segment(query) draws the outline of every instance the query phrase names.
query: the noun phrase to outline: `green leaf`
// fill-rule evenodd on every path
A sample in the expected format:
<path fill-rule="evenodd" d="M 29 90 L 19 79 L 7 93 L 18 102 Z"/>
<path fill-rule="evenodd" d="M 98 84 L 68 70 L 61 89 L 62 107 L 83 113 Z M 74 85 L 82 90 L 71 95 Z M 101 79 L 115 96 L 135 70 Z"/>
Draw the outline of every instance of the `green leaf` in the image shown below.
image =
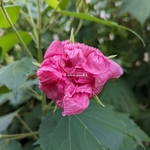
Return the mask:
<path fill-rule="evenodd" d="M 19 105 L 20 105 L 25 102 L 29 99 L 31 98 L 31 94 L 28 93 L 26 88 L 24 84 L 19 91 L 18 92 L 17 102 L 12 93 L 13 92 L 8 91 L 8 92 L 2 94 L 0 93 L 1 94 L 0 97 L 0 105 L 4 104 L 5 102 L 9 101 L 10 105 L 15 106 L 15 107 Z M 33 90 L 33 84 L 35 88 L 35 85 L 38 85 L 38 80 L 36 79 L 34 80 L 28 80 L 25 84 L 26 84 L 32 88 Z M 1 91 L 1 87 L 0 89 Z"/>
<path fill-rule="evenodd" d="M 60 3 L 60 7 L 63 11 L 64 10 L 69 2 L 69 0 L 62 0 Z"/>
<path fill-rule="evenodd" d="M 8 97 L 9 99 L 12 95 L 13 94 L 9 92 L 7 93 L 1 94 L 0 97 L 0 106 L 4 104 L 4 103 L 8 101 Z"/>
<path fill-rule="evenodd" d="M 100 98 L 104 103 L 108 103 L 114 105 L 117 110 L 128 113 L 133 117 L 136 119 L 138 118 L 139 114 L 139 109 L 138 105 L 136 101 L 136 99 L 130 87 L 125 80 L 121 79 L 117 79 L 119 80 L 111 80 L 106 83 L 101 93 L 100 94 Z"/>
<path fill-rule="evenodd" d="M 2 55 L 3 55 L 9 51 L 14 45 L 20 42 L 20 41 L 16 35 L 15 33 L 9 33 L 4 36 L 0 38 L 0 46 L 2 49 Z M 19 31 L 19 33 L 26 45 L 27 45 L 31 42 L 31 38 L 29 34 L 28 33 L 23 31 Z"/>
<path fill-rule="evenodd" d="M 141 3 L 141 0 L 123 0 L 123 3 L 120 11 L 120 15 L 124 14 L 125 13 L 129 13 L 134 17 L 142 24 L 144 24 L 144 23 L 146 20 L 150 15 L 150 1 L 148 0 L 143 0 Z"/>
<path fill-rule="evenodd" d="M 39 147 L 37 147 L 32 150 L 43 150 Z"/>
<path fill-rule="evenodd" d="M 15 111 L 15 112 L 8 114 L 4 116 L 0 117 L 0 132 L 4 131 L 6 128 L 7 130 L 7 128 L 10 124 L 15 116 L 18 112 L 19 111 Z"/>
<path fill-rule="evenodd" d="M 59 5 L 59 1 L 57 0 L 52 0 L 54 1 L 49 0 L 45 0 L 49 5 L 51 7 L 55 9 L 57 9 L 55 8 Z M 60 6 L 59 8 L 58 6 L 57 10 L 61 10 Z"/>
<path fill-rule="evenodd" d="M 65 116 L 64 118 L 61 114 L 61 110 L 57 110 L 54 114 L 51 110 L 42 122 L 39 129 L 39 135 L 40 137 L 36 144 L 40 144 L 42 150 L 99 150 L 135 150 L 138 145 L 142 145 L 142 141 L 146 141 L 150 140 L 148 136 L 125 114 L 120 113 L 115 111 L 108 105 L 104 108 L 99 105 L 93 100 L 91 100 L 91 103 L 88 109 L 79 115 Z"/>
<path fill-rule="evenodd" d="M 14 6 L 10 5 L 12 6 L 7 6 L 5 7 L 8 14 L 11 19 L 12 23 L 16 23 L 19 17 L 19 14 L 20 6 Z M 6 28 L 10 27 L 10 25 L 6 19 L 3 13 L 1 7 L 0 9 L 0 28 Z"/>
<path fill-rule="evenodd" d="M 0 94 L 8 93 L 9 91 L 9 89 L 5 86 L 0 86 Z"/>
<path fill-rule="evenodd" d="M 4 139 L 0 139 L 0 150 L 23 150 L 23 149 L 20 143 L 16 141 L 12 140 Z"/>
<path fill-rule="evenodd" d="M 30 72 L 37 69 L 37 67 L 31 62 L 35 61 L 35 60 L 31 58 L 26 57 L 20 60 L 21 61 L 16 61 L 11 64 L 10 64 L 7 66 L 0 69 L 0 84 L 6 85 L 12 92 L 16 100 L 18 93 L 18 91 L 22 86 L 28 77 L 28 74 L 32 73 Z"/>
<path fill-rule="evenodd" d="M 129 31 L 134 34 L 140 39 L 144 46 L 145 46 L 145 43 L 141 36 L 134 31 L 133 30 L 121 25 L 119 25 L 115 22 L 108 21 L 98 18 L 92 16 L 88 14 L 82 13 L 78 13 L 66 11 L 56 11 L 62 15 L 66 16 L 70 16 L 85 20 L 91 21 L 94 22 L 105 25 L 112 27 L 116 27 L 121 29 L 125 29 L 125 30 Z"/>

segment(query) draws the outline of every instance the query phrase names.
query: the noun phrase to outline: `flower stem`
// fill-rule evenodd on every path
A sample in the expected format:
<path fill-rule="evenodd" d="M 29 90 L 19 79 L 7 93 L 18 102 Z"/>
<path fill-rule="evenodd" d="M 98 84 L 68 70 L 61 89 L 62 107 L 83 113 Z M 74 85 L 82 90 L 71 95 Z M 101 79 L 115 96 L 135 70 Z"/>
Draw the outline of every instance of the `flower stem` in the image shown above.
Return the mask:
<path fill-rule="evenodd" d="M 20 116 L 18 113 L 16 116 L 17 118 L 20 122 L 29 132 L 33 133 L 33 131 L 31 129 L 24 121 Z M 39 138 L 37 136 L 33 134 L 34 139 L 37 140 Z"/>
<path fill-rule="evenodd" d="M 24 48 L 24 49 L 29 56 L 32 57 L 33 57 L 31 53 L 27 47 L 23 40 L 16 29 L 11 20 L 3 4 L 2 0 L 0 2 L 0 6 L 5 17 L 14 31 L 15 32 L 17 36 Z"/>

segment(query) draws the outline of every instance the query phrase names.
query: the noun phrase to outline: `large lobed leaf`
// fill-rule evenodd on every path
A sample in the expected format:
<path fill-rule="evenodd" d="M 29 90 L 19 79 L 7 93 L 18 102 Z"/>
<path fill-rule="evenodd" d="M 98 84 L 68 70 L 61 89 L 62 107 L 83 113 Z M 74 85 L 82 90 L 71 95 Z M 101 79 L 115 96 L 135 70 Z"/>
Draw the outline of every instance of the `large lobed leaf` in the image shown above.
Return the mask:
<path fill-rule="evenodd" d="M 22 86 L 28 77 L 28 76 L 32 71 L 37 69 L 37 67 L 31 62 L 35 61 L 34 59 L 27 57 L 24 58 L 19 61 L 16 61 L 11 64 L 7 65 L 9 66 L 4 67 L 1 69 L 0 70 L 0 84 L 3 84 L 7 86 L 12 92 L 15 98 L 17 98 L 18 92 L 18 91 Z"/>
<path fill-rule="evenodd" d="M 129 13 L 134 17 L 142 24 L 144 24 L 145 20 L 150 16 L 150 1 L 148 0 L 141 0 L 143 1 L 139 0 L 122 0 L 123 2 L 123 4 L 121 8 L 120 13 L 121 15 L 125 13 Z"/>
<path fill-rule="evenodd" d="M 16 23 L 17 19 L 18 21 L 19 15 L 20 6 L 14 6 L 10 5 L 12 6 L 8 6 L 7 5 L 6 10 L 8 14 L 11 19 L 12 23 Z M 0 9 L 0 28 L 6 28 L 10 27 L 10 25 L 4 15 L 1 8 Z"/>
<path fill-rule="evenodd" d="M 97 104 L 95 101 L 91 100 L 91 103 L 88 109 L 79 115 L 67 116 L 63 117 L 60 110 L 57 110 L 54 114 L 51 110 L 42 122 L 39 129 L 39 135 L 40 137 L 36 144 L 40 144 L 42 150 L 99 150 L 136 150 L 137 145 L 142 145 L 142 141 L 148 141 L 150 140 L 148 136 L 125 114 L 120 113 L 113 110 L 112 106 L 107 106 L 104 108 Z"/>
<path fill-rule="evenodd" d="M 108 81 L 105 85 L 101 93 L 100 94 L 100 98 L 104 103 L 108 103 L 114 105 L 117 110 L 128 113 L 129 114 L 134 118 L 137 119 L 139 115 L 139 107 L 136 100 L 134 93 L 133 93 L 131 88 L 125 80 L 121 79 L 115 79 Z"/>
<path fill-rule="evenodd" d="M 0 150 L 23 150 L 23 149 L 20 143 L 16 141 L 12 140 L 4 139 L 0 139 Z"/>

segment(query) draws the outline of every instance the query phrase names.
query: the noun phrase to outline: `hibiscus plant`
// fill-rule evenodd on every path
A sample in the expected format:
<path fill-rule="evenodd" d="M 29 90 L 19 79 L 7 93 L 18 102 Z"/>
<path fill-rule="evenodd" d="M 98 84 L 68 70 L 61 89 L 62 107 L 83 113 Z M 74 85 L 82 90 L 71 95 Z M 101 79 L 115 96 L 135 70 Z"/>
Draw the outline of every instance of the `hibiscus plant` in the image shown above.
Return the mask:
<path fill-rule="evenodd" d="M 148 34 L 144 31 L 144 27 L 149 30 L 149 24 L 145 21 L 148 17 L 142 8 L 138 6 L 143 13 L 137 16 L 138 10 L 132 7 L 136 2 L 112 0 L 76 0 L 78 1 L 61 0 L 0 0 L 0 116 L 0 150 L 141 150 L 145 149 L 149 150 L 150 134 L 149 128 L 150 122 L 149 93 L 149 73 L 148 69 L 149 65 L 149 53 Z M 145 7 L 150 4 L 149 0 L 143 4 Z M 142 20 L 139 16 L 143 16 Z"/>

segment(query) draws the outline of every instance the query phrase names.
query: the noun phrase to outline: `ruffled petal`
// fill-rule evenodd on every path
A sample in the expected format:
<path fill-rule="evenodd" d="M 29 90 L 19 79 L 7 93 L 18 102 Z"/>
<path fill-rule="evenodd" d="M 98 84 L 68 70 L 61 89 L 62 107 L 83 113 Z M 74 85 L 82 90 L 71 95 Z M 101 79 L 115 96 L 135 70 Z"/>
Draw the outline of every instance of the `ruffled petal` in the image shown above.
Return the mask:
<path fill-rule="evenodd" d="M 98 54 L 95 52 L 92 53 L 87 56 L 87 61 L 85 66 L 84 69 L 92 74 L 98 75 L 99 74 L 103 74 L 101 73 L 107 72 L 107 69 L 108 71 L 110 64 L 109 66 L 109 62 L 105 59 L 105 57 L 100 54 Z"/>
<path fill-rule="evenodd" d="M 37 71 L 37 74 L 39 78 L 40 82 L 44 84 L 45 81 L 45 84 L 49 84 L 55 82 L 57 82 L 64 79 L 61 73 L 55 69 L 53 68 L 45 68 L 43 67 Z"/>
<path fill-rule="evenodd" d="M 65 53 L 64 48 L 61 42 L 57 40 L 55 40 L 55 42 L 54 40 L 48 48 L 45 54 L 44 59 L 48 58 L 55 55 L 64 55 Z"/>
<path fill-rule="evenodd" d="M 90 86 L 86 85 L 80 86 L 81 87 L 76 87 L 74 84 L 70 83 L 70 85 L 66 88 L 65 95 L 63 101 L 63 110 L 64 110 L 62 114 L 63 116 L 68 115 L 79 114 L 85 110 L 88 106 L 90 101 L 89 100 L 89 92 L 90 94 L 92 90 Z"/>
<path fill-rule="evenodd" d="M 67 95 L 65 96 L 63 100 L 64 106 L 63 108 L 64 110 L 62 113 L 63 116 L 68 115 L 80 114 L 81 113 L 87 108 L 90 102 L 87 94 L 83 93 L 82 94 L 80 93 L 76 93 L 71 97 Z"/>
<path fill-rule="evenodd" d="M 116 63 L 111 60 L 109 60 L 109 67 L 107 71 L 98 75 L 95 75 L 95 78 L 97 78 L 101 84 L 102 86 L 110 79 L 115 78 L 119 78 L 123 73 L 123 69 Z"/>
<path fill-rule="evenodd" d="M 64 95 L 65 91 L 65 83 L 63 82 L 59 82 L 57 83 L 45 84 L 47 83 L 43 84 L 39 83 L 39 86 L 42 91 L 45 92 L 48 98 L 54 100 L 55 101 L 59 100 L 63 100 Z"/>
<path fill-rule="evenodd" d="M 72 49 L 74 50 L 68 50 L 66 51 L 68 59 L 71 61 L 73 67 L 77 68 L 81 68 L 80 67 L 85 65 L 86 61 L 86 59 L 83 54 L 81 50 L 82 49 L 74 48 Z"/>

